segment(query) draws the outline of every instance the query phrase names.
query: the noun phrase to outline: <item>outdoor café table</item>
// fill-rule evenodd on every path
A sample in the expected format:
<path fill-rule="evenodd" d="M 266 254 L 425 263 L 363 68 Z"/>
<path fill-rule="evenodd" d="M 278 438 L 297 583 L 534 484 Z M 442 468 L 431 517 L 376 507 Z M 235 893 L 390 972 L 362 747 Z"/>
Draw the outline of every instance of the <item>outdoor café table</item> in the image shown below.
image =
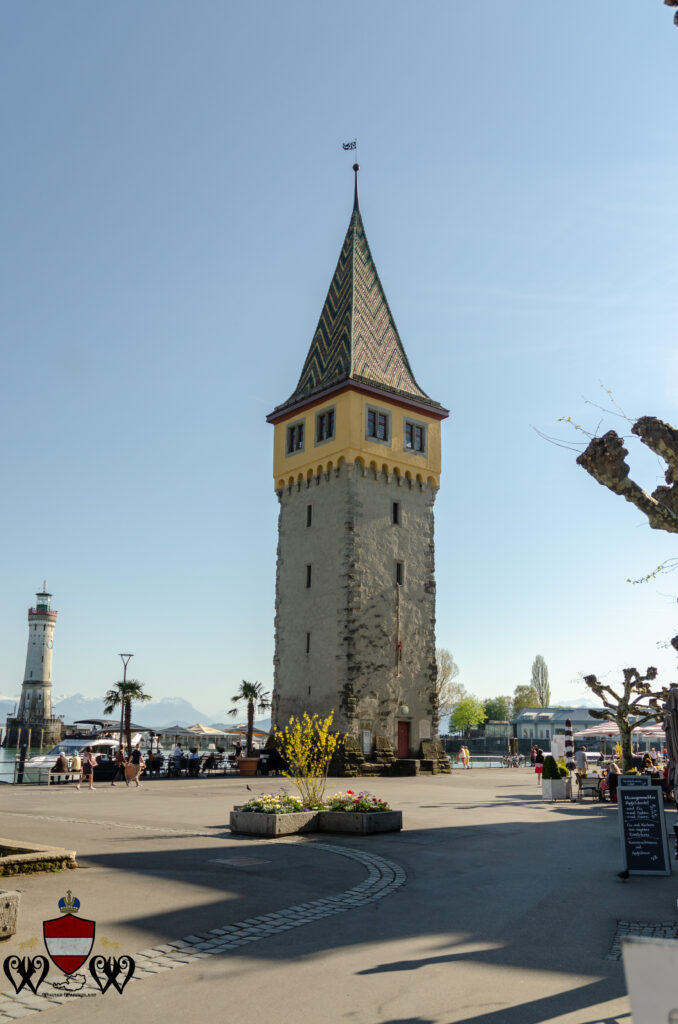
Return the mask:
<path fill-rule="evenodd" d="M 583 779 L 579 773 L 577 773 L 578 795 L 578 800 L 581 800 L 585 792 L 589 792 L 593 796 L 598 797 L 599 793 L 599 786 L 601 779 L 601 777 L 594 775 L 589 775 Z"/>

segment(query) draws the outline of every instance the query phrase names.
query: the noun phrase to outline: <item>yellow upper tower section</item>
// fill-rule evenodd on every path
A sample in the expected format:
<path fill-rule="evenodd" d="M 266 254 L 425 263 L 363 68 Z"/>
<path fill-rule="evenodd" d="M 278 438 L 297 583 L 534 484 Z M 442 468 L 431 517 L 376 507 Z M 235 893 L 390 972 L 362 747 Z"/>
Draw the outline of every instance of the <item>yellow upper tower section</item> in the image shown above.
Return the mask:
<path fill-rule="evenodd" d="M 361 217 L 357 179 L 358 165 L 354 165 L 355 193 L 351 219 L 331 285 L 297 386 L 290 398 L 267 417 L 275 425 L 274 452 L 274 474 L 276 490 L 327 470 L 343 461 L 351 463 L 359 459 L 365 466 L 439 485 L 441 461 L 440 422 L 449 412 L 426 395 L 414 378 L 372 258 Z"/>

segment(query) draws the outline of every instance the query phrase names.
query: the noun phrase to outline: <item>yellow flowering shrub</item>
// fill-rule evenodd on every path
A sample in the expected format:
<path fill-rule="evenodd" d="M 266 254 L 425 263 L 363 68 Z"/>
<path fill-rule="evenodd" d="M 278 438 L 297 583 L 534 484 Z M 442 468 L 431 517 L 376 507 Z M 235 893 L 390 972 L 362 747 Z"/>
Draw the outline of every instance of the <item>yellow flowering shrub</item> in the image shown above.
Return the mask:
<path fill-rule="evenodd" d="M 282 773 L 287 777 L 293 779 L 299 790 L 303 804 L 308 808 L 316 808 L 321 806 L 327 781 L 327 774 L 330 762 L 337 749 L 344 742 L 345 736 L 330 731 L 333 718 L 333 711 L 324 719 L 317 714 L 310 715 L 306 712 L 299 718 L 292 716 L 284 730 L 276 730 L 275 739 L 281 754 L 289 768 Z"/>

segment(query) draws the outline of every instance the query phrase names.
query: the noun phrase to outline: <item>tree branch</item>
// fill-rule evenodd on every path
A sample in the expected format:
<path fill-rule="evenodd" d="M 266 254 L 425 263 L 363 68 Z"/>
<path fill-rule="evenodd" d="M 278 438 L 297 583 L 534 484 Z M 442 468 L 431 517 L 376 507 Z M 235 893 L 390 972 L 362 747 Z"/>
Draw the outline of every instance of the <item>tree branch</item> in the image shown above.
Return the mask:
<path fill-rule="evenodd" d="M 678 431 L 654 417 L 641 417 L 631 429 L 644 444 L 666 461 L 669 468 L 664 476 L 670 487 L 659 486 L 651 496 L 629 477 L 630 468 L 625 460 L 628 452 L 618 434 L 612 430 L 600 437 L 593 438 L 585 450 L 576 460 L 595 480 L 613 492 L 622 496 L 645 514 L 651 528 L 671 532 L 678 532 Z"/>

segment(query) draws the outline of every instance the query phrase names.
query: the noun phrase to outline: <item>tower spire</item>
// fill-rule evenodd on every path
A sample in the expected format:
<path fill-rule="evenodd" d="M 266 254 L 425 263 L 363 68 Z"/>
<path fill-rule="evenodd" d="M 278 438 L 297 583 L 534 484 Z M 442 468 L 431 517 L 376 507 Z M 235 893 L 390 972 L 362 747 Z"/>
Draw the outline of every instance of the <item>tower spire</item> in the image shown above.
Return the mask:
<path fill-rule="evenodd" d="M 353 209 L 340 255 L 296 389 L 291 396 L 271 413 L 272 421 L 285 410 L 301 401 L 318 396 L 328 389 L 350 383 L 373 387 L 446 413 L 439 404 L 431 399 L 417 384 L 400 338 L 369 248 L 360 210 L 358 176 L 360 165 L 355 162 L 353 169 L 355 177 Z"/>

